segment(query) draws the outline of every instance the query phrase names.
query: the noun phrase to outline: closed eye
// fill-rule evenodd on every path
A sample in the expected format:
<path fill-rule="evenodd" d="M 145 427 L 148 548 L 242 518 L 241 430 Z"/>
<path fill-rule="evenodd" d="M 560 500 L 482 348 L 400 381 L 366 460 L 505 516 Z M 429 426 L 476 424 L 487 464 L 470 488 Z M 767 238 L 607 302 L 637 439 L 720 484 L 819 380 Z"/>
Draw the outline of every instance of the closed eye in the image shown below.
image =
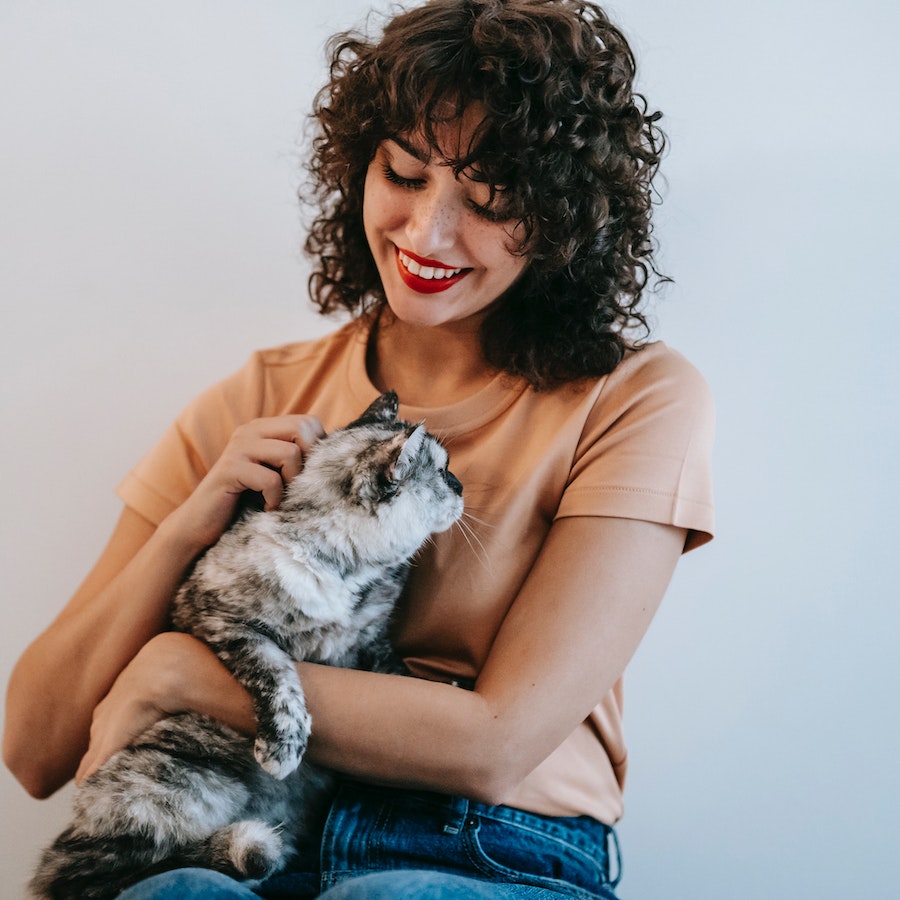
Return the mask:
<path fill-rule="evenodd" d="M 498 223 L 509 221 L 512 217 L 502 211 L 492 207 L 479 204 L 474 201 L 470 201 L 470 206 L 477 215 L 489 222 Z"/>
<path fill-rule="evenodd" d="M 398 173 L 387 163 L 382 163 L 382 172 L 387 181 L 399 187 L 409 190 L 416 190 L 425 185 L 425 179 L 404 177 Z M 468 200 L 469 205 L 475 214 L 486 221 L 493 223 L 509 221 L 511 217 L 493 206 L 481 204 L 473 200 Z"/>
<path fill-rule="evenodd" d="M 400 175 L 390 166 L 386 163 L 382 165 L 384 177 L 391 183 L 404 188 L 411 189 L 415 189 L 424 185 L 424 179 L 414 178 L 407 178 Z"/>

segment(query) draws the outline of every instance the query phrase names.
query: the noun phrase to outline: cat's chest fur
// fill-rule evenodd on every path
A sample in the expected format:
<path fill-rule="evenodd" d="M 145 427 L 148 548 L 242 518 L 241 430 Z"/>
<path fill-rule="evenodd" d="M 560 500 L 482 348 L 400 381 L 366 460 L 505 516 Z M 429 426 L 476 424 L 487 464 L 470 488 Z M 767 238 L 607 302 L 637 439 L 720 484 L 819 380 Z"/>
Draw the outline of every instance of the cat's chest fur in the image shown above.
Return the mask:
<path fill-rule="evenodd" d="M 292 658 L 343 666 L 354 665 L 360 648 L 384 631 L 404 581 L 405 567 L 397 567 L 385 572 L 385 566 L 350 558 L 323 544 L 315 530 L 289 515 L 258 516 L 239 524 L 221 540 L 216 553 L 199 560 L 192 580 L 177 598 L 173 611 L 173 625 L 215 641 L 218 618 L 223 629 L 236 621 L 250 622 Z M 209 617 L 207 603 L 215 595 L 216 616 Z"/>

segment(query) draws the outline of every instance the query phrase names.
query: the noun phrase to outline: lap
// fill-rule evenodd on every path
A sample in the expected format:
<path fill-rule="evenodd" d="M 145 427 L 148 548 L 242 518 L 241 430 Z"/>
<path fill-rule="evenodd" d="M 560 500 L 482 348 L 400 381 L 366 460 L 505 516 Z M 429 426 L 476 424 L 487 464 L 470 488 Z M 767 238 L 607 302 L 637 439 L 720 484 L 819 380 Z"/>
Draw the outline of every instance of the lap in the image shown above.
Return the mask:
<path fill-rule="evenodd" d="M 320 894 L 321 900 L 518 900 L 559 900 L 561 894 L 555 891 L 529 885 L 491 882 L 453 874 L 430 871 L 402 870 L 374 873 L 349 879 Z M 614 894 L 596 894 L 600 900 L 604 897 L 615 900 Z"/>
<path fill-rule="evenodd" d="M 398 870 L 370 874 L 347 879 L 318 896 L 326 900 L 437 900 L 559 900 L 558 892 L 528 885 L 489 882 L 463 876 L 433 871 Z M 259 895 L 245 885 L 211 869 L 176 869 L 151 877 L 133 886 L 120 895 L 120 900 L 246 900 L 259 900 Z M 316 894 L 292 890 L 285 885 L 285 897 L 310 898 Z M 615 900 L 613 893 L 607 893 L 608 900 Z"/>
<path fill-rule="evenodd" d="M 199 868 L 184 868 L 170 871 L 142 880 L 119 895 L 119 900 L 189 900 L 189 898 L 204 898 L 204 900 L 259 900 L 259 896 L 246 886 L 223 874 L 212 870 Z"/>
<path fill-rule="evenodd" d="M 489 807 L 459 798 L 344 783 L 334 801 L 319 844 L 296 856 L 293 867 L 253 888 L 210 870 L 182 869 L 154 876 L 124 892 L 121 900 L 187 900 L 192 897 L 219 900 L 311 900 L 319 895 L 326 900 L 402 900 L 406 898 L 450 898 L 464 900 L 528 898 L 538 900 L 567 897 L 579 900 L 616 900 L 610 875 L 608 840 L 616 841 L 612 828 L 582 817 L 569 819 L 541 816 L 505 807 Z"/>

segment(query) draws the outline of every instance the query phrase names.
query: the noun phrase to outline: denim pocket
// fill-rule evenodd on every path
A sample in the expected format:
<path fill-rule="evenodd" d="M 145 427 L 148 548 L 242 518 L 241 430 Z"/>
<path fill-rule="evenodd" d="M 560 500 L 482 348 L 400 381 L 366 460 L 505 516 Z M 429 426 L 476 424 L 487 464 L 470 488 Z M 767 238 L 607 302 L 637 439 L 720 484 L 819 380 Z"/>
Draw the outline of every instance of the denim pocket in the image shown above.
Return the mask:
<path fill-rule="evenodd" d="M 488 806 L 465 799 L 424 792 L 400 791 L 346 782 L 335 801 L 325 827 L 321 851 L 323 889 L 350 877 L 398 869 L 435 871 L 489 882 L 522 885 L 581 900 L 616 900 L 609 879 L 607 842 L 613 830 L 589 817 L 548 817 L 504 806 Z"/>
<path fill-rule="evenodd" d="M 471 865 L 488 878 L 532 885 L 575 897 L 610 897 L 606 846 L 607 830 L 597 822 L 585 835 L 584 820 L 576 820 L 572 828 L 562 822 L 546 823 L 538 817 L 525 814 L 517 817 L 518 821 L 495 819 L 488 815 L 471 815 L 467 817 L 462 836 Z"/>

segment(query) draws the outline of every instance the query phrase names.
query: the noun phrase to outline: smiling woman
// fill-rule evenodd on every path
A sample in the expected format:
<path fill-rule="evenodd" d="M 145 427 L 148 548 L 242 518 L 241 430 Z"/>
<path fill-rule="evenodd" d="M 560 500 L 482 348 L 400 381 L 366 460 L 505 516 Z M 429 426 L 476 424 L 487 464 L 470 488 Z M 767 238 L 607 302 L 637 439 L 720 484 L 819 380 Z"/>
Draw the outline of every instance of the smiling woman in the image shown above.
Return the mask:
<path fill-rule="evenodd" d="M 625 334 L 647 330 L 641 309 L 644 289 L 656 273 L 651 236 L 652 186 L 665 141 L 643 97 L 634 91 L 635 60 L 623 35 L 597 6 L 577 0 L 553 2 L 471 2 L 424 4 L 389 22 L 377 43 L 349 33 L 332 40 L 332 78 L 317 97 L 315 113 L 321 129 L 311 163 L 317 212 L 306 245 L 315 263 L 310 290 L 323 312 L 346 309 L 355 313 L 380 308 L 385 301 L 384 264 L 370 249 L 362 228 L 364 176 L 377 152 L 390 151 L 381 162 L 411 190 L 425 168 L 443 164 L 468 184 L 470 209 L 515 234 L 510 245 L 526 250 L 529 263 L 515 287 L 478 325 L 484 355 L 496 368 L 522 375 L 539 389 L 611 372 L 632 342 Z M 468 262 L 413 246 L 401 248 L 454 266 Z"/>
<path fill-rule="evenodd" d="M 417 555 L 392 622 L 392 645 L 413 678 L 297 662 L 313 726 L 306 757 L 340 773 L 341 786 L 288 869 L 254 889 L 263 896 L 468 897 L 613 898 L 610 844 L 622 812 L 626 759 L 620 678 L 660 603 L 680 554 L 708 542 L 713 528 L 710 476 L 713 412 L 707 384 L 686 359 L 661 343 L 636 343 L 643 289 L 652 270 L 649 197 L 663 137 L 632 85 L 634 63 L 626 40 L 598 6 L 586 0 L 431 0 L 391 19 L 380 36 L 341 35 L 333 42 L 329 81 L 316 100 L 311 195 L 320 205 L 307 242 L 314 266 L 310 290 L 321 311 L 350 310 L 353 320 L 319 340 L 293 342 L 256 353 L 245 366 L 195 399 L 118 488 L 125 507 L 108 547 L 65 610 L 24 654 L 11 678 L 4 750 L 8 764 L 33 794 L 46 795 L 71 778 L 101 779 L 105 762 L 161 719 L 191 709 L 253 734 L 257 725 L 245 691 L 206 644 L 170 628 L 173 596 L 197 559 L 226 532 L 247 489 L 276 508 L 318 436 L 356 417 L 383 389 L 397 391 L 400 417 L 440 436 L 463 486 L 468 528 L 441 532 Z M 250 889 L 220 875 L 183 871 L 146 880 L 125 897 L 252 896 Z M 248 873 L 230 858 L 221 867 L 235 876 Z"/>
<path fill-rule="evenodd" d="M 484 125 L 484 112 L 478 105 L 467 108 L 457 121 L 449 121 L 434 131 L 441 156 L 419 149 L 410 138 L 385 140 L 378 147 L 365 177 L 363 217 L 366 238 L 378 270 L 380 284 L 394 319 L 409 326 L 430 326 L 483 318 L 487 310 L 502 301 L 529 264 L 528 252 L 521 246 L 525 228 L 515 220 L 497 220 L 491 204 L 497 192 L 483 180 L 472 179 L 470 170 L 456 171 L 451 161 L 470 154 Z M 440 305 L 428 298 L 440 292 Z"/>

